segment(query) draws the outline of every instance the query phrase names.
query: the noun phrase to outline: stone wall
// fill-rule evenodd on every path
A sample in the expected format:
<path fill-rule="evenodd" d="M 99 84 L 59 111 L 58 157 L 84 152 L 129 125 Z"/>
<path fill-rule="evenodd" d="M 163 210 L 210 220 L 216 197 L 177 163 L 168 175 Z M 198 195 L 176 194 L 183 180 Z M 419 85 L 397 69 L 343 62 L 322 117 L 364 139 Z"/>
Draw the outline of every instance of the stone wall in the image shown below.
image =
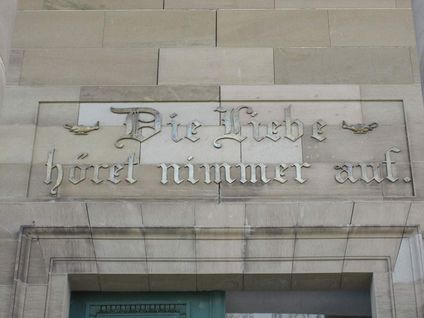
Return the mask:
<path fill-rule="evenodd" d="M 422 231 L 424 227 L 423 121 L 424 117 L 411 6 L 409 1 L 399 0 L 47 0 L 21 0 L 18 4 L 4 102 L 0 110 L 0 288 L 0 317 L 67 317 L 70 290 L 118 291 L 233 290 L 350 289 L 371 288 L 373 318 L 406 317 L 422 318 L 424 310 Z M 48 186 L 44 183 L 46 150 L 52 143 L 70 152 L 82 145 L 67 135 L 62 140 L 63 124 L 77 121 L 83 102 L 102 108 L 102 103 L 139 102 L 172 102 L 177 113 L 189 102 L 227 106 L 242 103 L 272 107 L 292 101 L 317 105 L 310 113 L 315 119 L 330 101 L 376 116 L 382 127 L 377 144 L 366 149 L 373 155 L 379 145 L 401 141 L 404 149 L 399 171 L 412 178 L 413 183 L 357 185 L 353 188 L 341 188 L 331 176 L 326 184 L 310 182 L 306 192 L 299 196 L 300 188 L 281 189 L 215 185 L 194 192 L 193 188 L 172 186 L 165 188 L 155 179 L 138 194 L 125 185 L 114 192 L 108 187 L 90 193 L 92 188 L 67 186 L 58 196 L 50 195 Z M 90 145 L 101 157 L 112 156 L 100 141 Z M 329 165 L 330 152 L 322 151 L 313 165 Z M 393 114 L 401 115 L 395 124 L 398 134 L 393 131 Z M 331 151 L 338 149 L 343 140 L 328 146 Z M 375 103 L 386 111 L 377 112 L 371 107 Z"/>

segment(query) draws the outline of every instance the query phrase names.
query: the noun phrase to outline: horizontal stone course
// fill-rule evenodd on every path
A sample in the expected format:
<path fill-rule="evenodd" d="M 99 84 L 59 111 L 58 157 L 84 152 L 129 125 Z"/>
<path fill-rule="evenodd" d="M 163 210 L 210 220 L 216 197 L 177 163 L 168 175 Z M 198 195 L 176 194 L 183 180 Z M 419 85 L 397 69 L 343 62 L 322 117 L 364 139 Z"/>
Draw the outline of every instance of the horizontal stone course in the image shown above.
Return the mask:
<path fill-rule="evenodd" d="M 25 11 L 17 13 L 13 39 L 13 46 L 17 48 L 40 48 L 57 47 L 61 48 L 68 47 L 101 47 L 103 40 L 104 18 L 103 12 L 95 11 L 56 11 L 52 12 L 48 11 Z"/>
<path fill-rule="evenodd" d="M 306 10 L 289 10 L 285 11 L 281 10 L 219 10 L 217 20 L 217 46 L 222 47 L 288 47 L 292 46 L 305 47 L 326 47 L 330 45 L 328 30 L 328 16 L 325 10 L 320 11 Z"/>
<path fill-rule="evenodd" d="M 250 9 L 265 9 L 274 8 L 274 0 L 165 0 L 164 7 L 166 9 L 184 8 L 187 9 Z"/>
<path fill-rule="evenodd" d="M 329 17 L 331 46 L 415 46 L 414 28 L 411 10 L 400 10 L 329 10 Z"/>
<path fill-rule="evenodd" d="M 274 83 L 273 54 L 272 49 L 266 48 L 253 48 L 249 49 L 229 48 L 166 48 L 160 50 L 159 65 L 159 78 L 158 83 L 161 85 L 168 84 L 272 84 Z"/>
<path fill-rule="evenodd" d="M 276 84 L 382 84 L 405 84 L 414 82 L 410 57 L 408 48 L 395 47 L 387 48 L 373 47 L 375 48 L 342 47 L 337 48 L 289 48 L 275 49 L 275 80 Z"/>
<path fill-rule="evenodd" d="M 185 47 L 208 46 L 215 46 L 215 12 L 209 10 L 205 11 L 173 10 L 157 10 L 149 11 L 114 11 L 105 13 L 105 23 L 103 47 Z"/>
<path fill-rule="evenodd" d="M 21 84 L 28 85 L 139 85 L 149 85 L 156 84 L 157 78 L 157 49 L 150 48 L 138 49 L 33 49 L 25 51 L 21 81 Z"/>

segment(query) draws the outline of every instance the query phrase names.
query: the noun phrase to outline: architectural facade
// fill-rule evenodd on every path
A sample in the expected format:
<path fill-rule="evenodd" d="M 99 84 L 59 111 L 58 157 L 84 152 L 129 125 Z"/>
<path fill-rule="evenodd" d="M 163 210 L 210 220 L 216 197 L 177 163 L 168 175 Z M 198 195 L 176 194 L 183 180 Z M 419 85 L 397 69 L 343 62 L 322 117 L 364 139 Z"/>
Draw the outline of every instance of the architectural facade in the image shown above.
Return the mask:
<path fill-rule="evenodd" d="M 26 318 L 127 317 L 329 318 L 334 317 L 413 318 L 424 317 L 424 150 L 422 141 L 424 113 L 420 73 L 421 45 L 416 46 L 415 24 L 419 40 L 422 35 L 419 16 L 422 4 L 401 0 L 23 0 L 0 2 L 0 269 L 0 317 Z"/>

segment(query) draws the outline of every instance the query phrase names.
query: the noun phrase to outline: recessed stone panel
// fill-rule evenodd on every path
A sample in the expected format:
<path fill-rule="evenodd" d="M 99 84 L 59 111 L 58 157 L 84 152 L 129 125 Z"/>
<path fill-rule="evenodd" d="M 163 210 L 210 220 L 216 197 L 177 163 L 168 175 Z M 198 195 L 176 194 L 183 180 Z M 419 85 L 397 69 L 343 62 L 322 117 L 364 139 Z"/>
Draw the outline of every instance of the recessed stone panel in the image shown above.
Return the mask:
<path fill-rule="evenodd" d="M 414 193 L 403 107 L 402 101 L 364 100 L 352 98 L 348 100 L 272 100 L 267 94 L 264 99 L 242 100 L 240 91 L 233 91 L 239 101 L 205 102 L 183 102 L 67 103 L 44 103 L 40 104 L 32 161 L 31 177 L 28 190 L 29 196 L 42 198 L 51 196 L 81 198 L 196 199 L 220 197 L 225 200 L 249 199 L 254 201 L 263 199 L 280 200 L 284 198 L 329 198 L 335 195 L 344 199 L 355 197 L 375 198 L 390 197 L 411 197 Z"/>

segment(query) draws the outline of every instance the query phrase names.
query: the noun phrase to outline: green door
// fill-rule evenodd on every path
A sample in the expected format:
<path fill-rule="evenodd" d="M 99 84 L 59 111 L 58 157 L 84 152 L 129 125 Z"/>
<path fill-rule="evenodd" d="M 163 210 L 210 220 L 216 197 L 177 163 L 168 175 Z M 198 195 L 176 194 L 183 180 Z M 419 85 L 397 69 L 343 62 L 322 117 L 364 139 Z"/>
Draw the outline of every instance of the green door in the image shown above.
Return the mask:
<path fill-rule="evenodd" d="M 181 293 L 103 293 L 79 292 L 71 294 L 70 318 L 225 318 L 225 294 L 221 292 Z"/>

